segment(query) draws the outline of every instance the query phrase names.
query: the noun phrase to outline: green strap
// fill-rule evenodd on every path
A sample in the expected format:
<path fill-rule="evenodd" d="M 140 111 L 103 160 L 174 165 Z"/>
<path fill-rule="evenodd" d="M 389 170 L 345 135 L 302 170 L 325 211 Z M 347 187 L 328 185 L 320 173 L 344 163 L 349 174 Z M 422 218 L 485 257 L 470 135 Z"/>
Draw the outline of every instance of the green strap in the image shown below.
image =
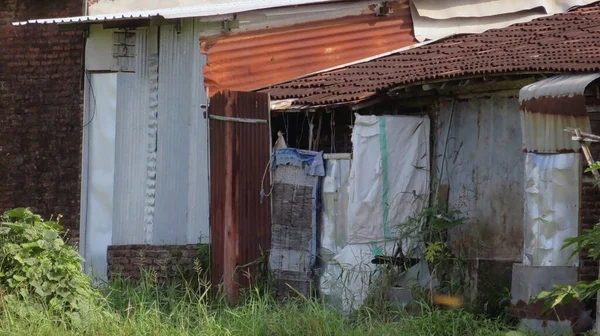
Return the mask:
<path fill-rule="evenodd" d="M 373 255 L 374 256 L 384 256 L 384 253 L 383 249 L 378 246 L 376 242 L 372 242 L 371 245 L 371 252 Z"/>
<path fill-rule="evenodd" d="M 382 163 L 382 205 L 383 215 L 384 237 L 386 240 L 391 239 L 391 234 L 389 224 L 389 214 L 388 191 L 388 155 L 387 151 L 386 130 L 386 124 L 384 116 L 379 116 L 379 137 L 380 151 Z"/>

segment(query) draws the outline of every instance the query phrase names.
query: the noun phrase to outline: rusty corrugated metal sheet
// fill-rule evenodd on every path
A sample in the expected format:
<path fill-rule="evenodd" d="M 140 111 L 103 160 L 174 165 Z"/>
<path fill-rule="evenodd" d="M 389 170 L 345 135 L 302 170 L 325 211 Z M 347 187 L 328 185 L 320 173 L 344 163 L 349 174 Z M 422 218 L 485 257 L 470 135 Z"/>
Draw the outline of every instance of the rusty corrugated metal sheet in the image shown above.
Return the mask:
<path fill-rule="evenodd" d="M 574 152 L 580 149 L 579 143 L 571 140 L 571 135 L 563 130 L 569 127 L 578 128 L 585 132 L 590 132 L 591 128 L 584 95 L 585 88 L 595 80 L 600 78 L 600 74 L 580 74 L 578 75 L 564 75 L 556 76 L 525 86 L 520 90 L 519 97 L 524 150 L 528 152 L 543 153 L 553 153 Z"/>
<path fill-rule="evenodd" d="M 250 90 L 290 80 L 314 72 L 400 48 L 415 43 L 411 18 L 407 0 L 392 2 L 394 12 L 389 16 L 381 17 L 375 16 L 372 7 L 365 8 L 365 14 L 271 29 L 261 30 L 228 36 L 208 37 L 201 44 L 201 51 L 207 55 L 207 63 L 204 69 L 205 83 L 211 93 L 224 89 L 239 90 Z"/>
<path fill-rule="evenodd" d="M 398 86 L 406 86 L 458 78 L 517 72 L 557 73 L 562 72 L 588 72 L 600 69 L 600 5 L 596 4 L 570 12 L 546 17 L 500 29 L 493 29 L 480 34 L 460 36 L 344 68 L 277 85 L 263 91 L 271 93 L 272 99 L 297 99 L 293 105 L 309 105 L 316 106 L 359 101 L 371 98 L 379 91 L 385 91 Z"/>
<path fill-rule="evenodd" d="M 262 177 L 270 159 L 269 108 L 269 95 L 261 93 L 225 91 L 218 93 L 211 99 L 209 108 L 210 126 L 210 181 L 211 273 L 213 286 L 223 283 L 225 291 L 232 303 L 236 300 L 239 285 L 247 285 L 251 282 L 243 273 L 246 269 L 237 269 L 260 258 L 263 251 L 267 252 L 270 247 L 271 223 L 271 208 L 269 199 L 260 200 Z M 251 123 L 240 120 L 224 120 L 218 117 L 256 119 Z M 264 184 L 268 186 L 270 182 L 267 175 Z M 262 124 L 255 120 L 263 120 Z"/>

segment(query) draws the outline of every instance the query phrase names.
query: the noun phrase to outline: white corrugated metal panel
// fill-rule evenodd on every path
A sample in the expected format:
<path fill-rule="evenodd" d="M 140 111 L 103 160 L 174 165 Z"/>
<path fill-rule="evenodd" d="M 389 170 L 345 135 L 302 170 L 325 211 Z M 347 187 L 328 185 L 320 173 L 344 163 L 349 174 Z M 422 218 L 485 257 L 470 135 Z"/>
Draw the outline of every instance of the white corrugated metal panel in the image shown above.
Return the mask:
<path fill-rule="evenodd" d="M 147 161 L 148 135 L 147 129 L 148 121 L 149 99 L 149 85 L 147 34 L 147 30 L 138 30 L 136 38 L 136 73 L 118 73 L 116 140 L 115 181 L 113 223 L 113 238 L 112 242 L 114 245 L 141 244 L 145 242 L 144 228 L 144 217 Z"/>
<path fill-rule="evenodd" d="M 465 221 L 465 225 L 451 232 L 451 241 L 453 248 L 470 257 L 500 260 L 518 260 L 522 257 L 523 239 L 523 204 L 524 156 L 522 152 L 519 119 L 518 102 L 516 98 L 493 97 L 488 99 L 482 98 L 475 98 L 468 101 L 442 102 L 439 113 L 439 127 L 436 131 L 436 163 L 434 180 L 449 186 L 449 208 L 458 210 Z"/>
<path fill-rule="evenodd" d="M 198 52 L 192 52 L 189 72 L 191 79 L 190 87 L 191 91 L 191 99 L 189 139 L 189 175 L 187 237 L 187 243 L 196 243 L 200 237 L 202 243 L 208 243 L 210 234 L 209 219 L 209 175 L 208 152 L 208 129 L 207 120 L 204 115 L 204 110 L 201 106 L 207 104 L 207 99 L 202 69 L 206 62 L 206 56 Z M 203 26 L 199 19 L 194 19 L 194 33 L 193 38 L 197 39 Z"/>
<path fill-rule="evenodd" d="M 570 134 L 563 131 L 567 128 L 578 128 L 583 132 L 589 133 L 591 128 L 589 117 L 585 116 L 554 115 L 535 113 L 521 113 L 521 122 L 523 137 L 523 148 L 525 152 L 548 153 L 574 152 L 579 151 L 580 145 L 577 141 L 573 141 Z"/>
<path fill-rule="evenodd" d="M 501 0 L 465 0 L 446 2 L 431 0 L 414 0 L 410 2 L 416 40 L 421 41 L 428 39 L 437 39 L 456 34 L 480 33 L 490 29 L 502 28 L 517 23 L 530 21 L 536 18 L 564 12 L 573 7 L 592 3 L 598 0 L 539 0 L 523 1 Z"/>
<path fill-rule="evenodd" d="M 525 86 L 520 90 L 519 99 L 521 114 L 521 122 L 523 138 L 523 146 L 526 151 L 540 153 L 551 153 L 572 152 L 580 150 L 579 143 L 571 140 L 571 136 L 563 130 L 568 127 L 579 128 L 584 132 L 590 132 L 591 127 L 585 104 L 584 91 L 589 84 L 600 77 L 600 74 L 583 74 L 581 75 L 562 75 L 553 77 Z"/>
<path fill-rule="evenodd" d="M 600 78 L 600 74 L 578 74 L 574 75 L 560 75 L 545 79 L 528 85 L 522 88 L 519 93 L 519 99 L 520 103 L 533 98 L 570 96 L 576 94 L 582 95 L 586 87 L 593 81 Z"/>
<path fill-rule="evenodd" d="M 159 89 L 159 59 L 158 55 L 154 50 L 150 52 L 148 60 L 149 76 L 149 105 L 147 123 L 147 130 L 148 142 L 146 164 L 146 186 L 145 199 L 144 222 L 144 242 L 149 244 L 153 242 L 154 221 L 156 201 L 156 182 L 158 127 L 158 119 L 159 103 L 158 99 Z"/>
<path fill-rule="evenodd" d="M 147 10 L 85 16 L 57 18 L 42 19 L 14 22 L 13 25 L 39 24 L 61 24 L 84 23 L 90 23 L 106 21 L 113 21 L 139 19 L 145 19 L 155 17 L 161 17 L 167 19 L 202 17 L 222 15 L 230 14 L 262 9 L 311 4 L 332 2 L 337 0 L 254 0 L 239 1 L 229 1 L 221 3 L 205 4 L 194 6 L 181 7 Z"/>
<path fill-rule="evenodd" d="M 181 33 L 177 32 L 174 26 L 162 26 L 160 33 L 160 70 L 159 93 L 158 132 L 156 198 L 156 210 L 154 222 L 154 244 L 175 244 L 196 243 L 200 237 L 200 228 L 205 225 L 208 230 L 208 203 L 204 204 L 208 194 L 207 157 L 207 137 L 205 120 L 200 114 L 200 103 L 203 91 L 201 79 L 202 74 L 200 61 L 199 38 L 194 28 L 194 19 L 187 19 L 182 22 Z M 194 205 L 193 212 L 189 211 L 190 202 L 202 202 Z M 188 228 L 188 220 L 195 224 L 193 228 Z M 190 169 L 197 170 L 190 174 Z"/>

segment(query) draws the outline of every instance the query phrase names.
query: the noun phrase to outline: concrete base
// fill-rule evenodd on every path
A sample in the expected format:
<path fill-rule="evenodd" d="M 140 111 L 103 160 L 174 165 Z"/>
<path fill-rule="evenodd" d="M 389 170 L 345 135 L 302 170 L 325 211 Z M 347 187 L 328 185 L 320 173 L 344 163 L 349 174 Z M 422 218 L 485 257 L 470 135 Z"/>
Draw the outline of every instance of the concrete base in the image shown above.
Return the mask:
<path fill-rule="evenodd" d="M 548 312 L 543 302 L 530 302 L 531 298 L 546 290 L 550 290 L 555 285 L 573 285 L 577 283 L 578 277 L 578 267 L 556 266 L 550 267 L 526 266 L 519 264 L 513 264 L 511 292 L 511 315 L 521 319 L 519 330 L 526 331 L 531 331 L 545 335 L 568 335 L 572 334 L 572 324 L 576 323 L 582 316 L 585 306 L 578 301 L 567 305 L 560 305 L 553 311 Z"/>

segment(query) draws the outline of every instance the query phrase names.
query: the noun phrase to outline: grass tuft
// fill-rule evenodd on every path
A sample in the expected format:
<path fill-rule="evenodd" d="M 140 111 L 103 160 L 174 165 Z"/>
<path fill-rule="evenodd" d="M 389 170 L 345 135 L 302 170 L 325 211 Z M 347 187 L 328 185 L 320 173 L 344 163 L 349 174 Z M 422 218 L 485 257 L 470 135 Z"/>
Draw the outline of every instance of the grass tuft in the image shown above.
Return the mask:
<path fill-rule="evenodd" d="M 345 316 L 315 300 L 299 297 L 279 305 L 275 300 L 258 289 L 247 291 L 237 307 L 229 307 L 224 300 L 210 296 L 206 286 L 201 286 L 202 291 L 185 284 L 161 285 L 148 275 L 141 283 L 135 284 L 119 279 L 104 288 L 103 295 L 94 306 L 82 313 L 78 322 L 69 326 L 60 323 L 43 305 L 3 298 L 0 304 L 0 335 L 157 335 L 291 335 L 417 335 L 505 335 L 509 329 L 499 321 L 479 318 L 463 310 L 437 310 L 425 304 L 420 305 L 419 317 L 410 316 L 404 312 L 389 312 L 381 319 L 378 312 L 364 308 L 355 314 Z"/>

